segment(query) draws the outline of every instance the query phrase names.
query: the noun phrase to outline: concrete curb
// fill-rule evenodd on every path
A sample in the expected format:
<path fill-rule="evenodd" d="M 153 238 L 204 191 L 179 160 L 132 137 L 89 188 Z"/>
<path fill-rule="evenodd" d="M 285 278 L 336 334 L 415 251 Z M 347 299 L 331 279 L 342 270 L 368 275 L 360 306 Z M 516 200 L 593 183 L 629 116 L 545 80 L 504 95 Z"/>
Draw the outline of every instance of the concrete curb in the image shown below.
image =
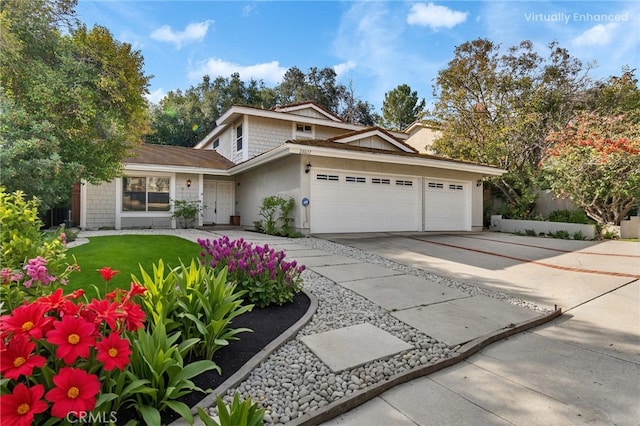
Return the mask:
<path fill-rule="evenodd" d="M 229 389 L 237 386 L 248 377 L 252 370 L 256 368 L 261 362 L 265 360 L 282 345 L 295 337 L 300 329 L 309 322 L 315 313 L 318 307 L 318 300 L 316 296 L 302 288 L 302 290 L 310 300 L 310 305 L 306 313 L 293 325 L 259 352 L 257 353 L 236 372 L 216 388 L 198 403 L 192 407 L 191 411 L 197 418 L 197 407 L 204 408 L 216 405 L 216 399 L 217 395 L 223 395 Z M 187 424 L 180 421 L 172 422 L 172 426 Z"/>
<path fill-rule="evenodd" d="M 309 426 L 321 424 L 349 411 L 380 395 L 386 391 L 396 386 L 421 377 L 426 376 L 461 362 L 478 352 L 490 344 L 546 323 L 562 315 L 561 309 L 556 309 L 552 313 L 540 316 L 528 321 L 517 324 L 511 328 L 499 330 L 471 341 L 462 346 L 456 355 L 435 364 L 418 367 L 391 377 L 385 381 L 356 392 L 349 396 L 329 404 L 314 412 L 295 419 L 286 424 L 293 426 Z"/>

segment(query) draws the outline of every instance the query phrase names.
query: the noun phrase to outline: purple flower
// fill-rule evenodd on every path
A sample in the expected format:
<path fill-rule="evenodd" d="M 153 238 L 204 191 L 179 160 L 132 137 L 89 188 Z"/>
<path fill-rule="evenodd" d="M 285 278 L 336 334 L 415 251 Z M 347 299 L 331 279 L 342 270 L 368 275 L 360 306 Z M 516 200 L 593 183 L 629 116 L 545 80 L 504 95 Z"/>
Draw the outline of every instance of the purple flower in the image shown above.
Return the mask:
<path fill-rule="evenodd" d="M 35 282 L 39 282 L 43 285 L 47 286 L 50 283 L 56 280 L 56 278 L 48 275 L 48 271 L 46 267 L 47 263 L 47 260 L 39 256 L 34 259 L 29 260 L 27 264 L 24 268 L 31 279 L 25 282 L 24 286 L 28 288 Z"/>

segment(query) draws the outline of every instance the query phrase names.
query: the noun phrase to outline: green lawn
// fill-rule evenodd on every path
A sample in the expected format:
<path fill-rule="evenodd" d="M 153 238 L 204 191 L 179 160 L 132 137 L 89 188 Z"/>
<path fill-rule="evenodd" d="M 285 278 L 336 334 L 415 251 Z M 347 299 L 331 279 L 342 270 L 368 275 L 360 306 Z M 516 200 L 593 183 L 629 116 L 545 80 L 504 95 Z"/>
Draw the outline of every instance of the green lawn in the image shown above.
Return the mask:
<path fill-rule="evenodd" d="M 100 274 L 97 270 L 107 266 L 120 271 L 109 283 L 108 291 L 118 288 L 129 289 L 131 281 L 131 273 L 140 278 L 140 264 L 151 275 L 152 265 L 157 264 L 159 259 L 163 259 L 166 270 L 178 266 L 180 259 L 187 264 L 193 257 L 199 257 L 201 247 L 196 243 L 175 236 L 155 235 L 117 235 L 90 238 L 90 242 L 67 250 L 68 261 L 72 263 L 74 255 L 82 272 L 73 272 L 69 278 L 69 283 L 64 289 L 66 294 L 83 287 L 89 299 L 95 296 L 92 284 L 97 286 L 104 294 L 104 282 Z"/>

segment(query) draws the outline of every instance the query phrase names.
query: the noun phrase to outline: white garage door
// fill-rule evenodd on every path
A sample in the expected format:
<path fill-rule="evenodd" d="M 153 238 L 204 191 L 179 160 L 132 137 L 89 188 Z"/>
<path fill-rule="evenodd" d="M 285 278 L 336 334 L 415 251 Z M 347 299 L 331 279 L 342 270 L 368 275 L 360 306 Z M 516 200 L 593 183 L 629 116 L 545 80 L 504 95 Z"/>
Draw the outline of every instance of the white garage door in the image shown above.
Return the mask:
<path fill-rule="evenodd" d="M 418 231 L 421 227 L 421 212 L 419 192 L 419 178 L 413 177 L 355 173 L 326 170 L 313 171 L 312 176 L 309 210 L 310 209 L 311 233 L 352 232 L 409 231 Z"/>
<path fill-rule="evenodd" d="M 424 217 L 425 231 L 471 231 L 471 193 L 470 182 L 450 181 L 425 178 L 424 183 Z"/>

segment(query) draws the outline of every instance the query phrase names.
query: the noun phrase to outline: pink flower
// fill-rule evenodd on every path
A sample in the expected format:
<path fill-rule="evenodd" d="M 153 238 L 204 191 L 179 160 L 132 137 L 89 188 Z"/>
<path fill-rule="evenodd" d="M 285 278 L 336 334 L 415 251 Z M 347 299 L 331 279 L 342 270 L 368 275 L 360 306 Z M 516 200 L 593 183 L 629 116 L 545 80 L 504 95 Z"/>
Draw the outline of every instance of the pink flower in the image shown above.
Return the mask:
<path fill-rule="evenodd" d="M 46 267 L 47 263 L 47 260 L 39 256 L 34 259 L 29 260 L 27 264 L 23 267 L 27 272 L 27 274 L 31 279 L 23 283 L 23 285 L 28 288 L 35 282 L 39 282 L 43 285 L 47 286 L 50 283 L 56 280 L 56 278 L 48 275 L 48 271 Z"/>

